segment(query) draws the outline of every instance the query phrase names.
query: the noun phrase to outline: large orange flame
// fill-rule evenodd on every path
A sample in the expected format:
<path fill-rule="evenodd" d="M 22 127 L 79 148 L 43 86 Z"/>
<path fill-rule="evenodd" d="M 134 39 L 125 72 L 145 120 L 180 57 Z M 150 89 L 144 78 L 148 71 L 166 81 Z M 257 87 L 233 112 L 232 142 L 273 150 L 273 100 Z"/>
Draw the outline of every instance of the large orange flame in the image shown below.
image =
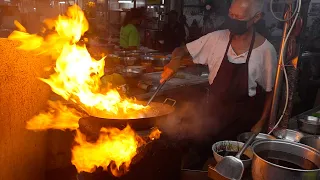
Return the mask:
<path fill-rule="evenodd" d="M 104 58 L 100 60 L 96 60 L 91 57 L 85 46 L 81 46 L 76 44 L 84 33 L 88 30 L 88 23 L 83 13 L 79 7 L 75 5 L 69 8 L 66 16 L 60 16 L 55 20 L 45 20 L 47 28 L 54 29 L 55 29 L 55 32 L 50 32 L 44 39 L 42 36 L 26 33 L 22 25 L 16 22 L 18 28 L 22 31 L 15 31 L 8 37 L 11 39 L 15 39 L 22 42 L 21 49 L 28 50 L 32 50 L 41 53 L 51 54 L 55 57 L 57 52 L 58 54 L 55 67 L 55 73 L 51 75 L 49 79 L 41 79 L 45 82 L 50 85 L 53 91 L 57 94 L 61 96 L 66 100 L 70 100 L 79 103 L 88 108 L 93 108 L 105 113 L 112 115 L 121 115 L 125 116 L 130 113 L 131 115 L 137 110 L 145 109 L 147 107 L 136 104 L 130 99 L 123 99 L 116 90 L 111 90 L 104 94 L 100 93 L 100 87 L 101 83 L 100 79 L 104 74 L 104 69 L 105 63 Z M 50 31 L 47 29 L 44 32 Z"/>
<path fill-rule="evenodd" d="M 134 116 L 149 108 L 135 102 L 135 100 L 122 97 L 116 89 L 107 89 L 106 93 L 100 92 L 100 79 L 104 74 L 104 69 L 105 63 L 104 59 L 96 60 L 91 57 L 85 46 L 78 43 L 83 35 L 88 29 L 88 22 L 80 8 L 76 5 L 68 8 L 66 15 L 62 15 L 55 19 L 51 19 L 45 20 L 45 26 L 40 35 L 27 33 L 25 28 L 18 22 L 15 23 L 19 30 L 12 33 L 9 37 L 9 39 L 17 40 L 21 42 L 20 49 L 31 51 L 40 54 L 51 55 L 56 61 L 54 68 L 55 72 L 47 79 L 40 79 L 52 87 L 52 91 L 64 98 L 66 101 L 73 102 L 85 109 L 93 109 L 111 116 L 126 118 Z M 132 158 L 137 154 L 137 148 L 143 144 L 137 137 L 133 130 L 129 126 L 123 130 L 114 128 L 108 129 L 102 129 L 99 140 L 95 143 L 90 143 L 85 140 L 85 136 L 78 131 L 75 140 L 77 144 L 72 151 L 73 155 L 72 162 L 76 167 L 78 171 L 93 172 L 96 167 L 102 167 L 106 170 L 110 163 L 114 162 L 115 166 L 111 168 L 113 174 L 118 176 L 120 166 L 126 172 L 128 169 Z M 78 121 L 83 115 L 75 109 L 71 109 L 60 102 L 49 101 L 49 112 L 40 114 L 31 119 L 27 124 L 27 128 L 33 130 L 59 129 L 63 130 L 67 129 L 74 130 L 78 128 Z M 158 131 L 152 138 L 159 137 Z"/>
<path fill-rule="evenodd" d="M 64 130 L 69 129 L 74 130 L 78 128 L 78 122 L 82 115 L 82 114 L 75 109 L 67 107 L 60 102 L 58 100 L 57 102 L 49 101 L 49 111 L 46 113 L 41 113 L 33 118 L 27 122 L 27 129 L 33 130 L 38 131 L 36 130 L 51 129 L 57 129 Z"/>
<path fill-rule="evenodd" d="M 127 172 L 132 159 L 137 153 L 137 148 L 141 146 L 145 142 L 140 142 L 137 140 L 137 136 L 133 130 L 129 126 L 122 130 L 113 128 L 109 129 L 104 128 L 101 130 L 99 139 L 95 143 L 91 143 L 87 142 L 85 136 L 78 131 L 75 140 L 78 145 L 75 146 L 72 151 L 73 157 L 72 162 L 77 168 L 78 172 L 84 171 L 85 172 L 94 172 L 97 167 L 103 167 L 104 171 L 108 169 L 110 163 L 114 163 L 116 166 L 110 166 L 113 174 L 120 177 L 122 171 L 123 172 Z M 121 171 L 119 170 L 121 165 Z"/>

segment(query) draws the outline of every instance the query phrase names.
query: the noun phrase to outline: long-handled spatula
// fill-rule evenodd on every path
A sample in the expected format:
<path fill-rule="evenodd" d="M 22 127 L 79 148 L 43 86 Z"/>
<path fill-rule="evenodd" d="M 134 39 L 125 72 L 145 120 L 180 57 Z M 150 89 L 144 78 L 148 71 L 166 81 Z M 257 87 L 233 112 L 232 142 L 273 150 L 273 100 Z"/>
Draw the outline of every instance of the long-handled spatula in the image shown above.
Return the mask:
<path fill-rule="evenodd" d="M 156 90 L 149 100 L 147 104 L 147 106 L 151 103 L 158 93 L 163 86 L 168 80 L 166 80 L 164 81 L 158 85 L 157 89 Z"/>

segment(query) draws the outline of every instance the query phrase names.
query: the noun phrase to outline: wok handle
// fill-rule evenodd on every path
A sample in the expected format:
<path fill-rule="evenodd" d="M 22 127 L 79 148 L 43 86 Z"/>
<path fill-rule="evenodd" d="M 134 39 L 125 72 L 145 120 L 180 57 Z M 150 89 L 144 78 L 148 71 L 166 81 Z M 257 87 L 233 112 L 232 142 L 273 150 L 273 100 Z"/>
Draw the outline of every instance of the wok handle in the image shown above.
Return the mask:
<path fill-rule="evenodd" d="M 168 101 L 172 101 L 172 106 L 171 104 L 172 107 L 175 106 L 176 102 L 176 100 L 170 98 L 166 98 L 163 103 L 164 104 L 168 103 L 166 102 Z"/>

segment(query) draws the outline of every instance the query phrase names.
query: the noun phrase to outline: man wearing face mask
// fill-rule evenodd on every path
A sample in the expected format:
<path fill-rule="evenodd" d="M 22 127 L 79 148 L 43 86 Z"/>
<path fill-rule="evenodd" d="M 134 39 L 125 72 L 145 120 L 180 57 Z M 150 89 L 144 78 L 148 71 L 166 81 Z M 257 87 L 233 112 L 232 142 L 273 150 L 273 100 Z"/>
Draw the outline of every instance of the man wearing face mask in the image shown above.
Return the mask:
<path fill-rule="evenodd" d="M 270 112 L 270 108 L 272 101 L 272 91 L 274 83 L 277 61 L 277 55 L 275 49 L 268 40 L 255 31 L 255 24 L 259 21 L 261 17 L 264 0 L 234 0 L 229 10 L 229 17 L 226 23 L 228 29 L 210 33 L 186 45 L 175 49 L 172 54 L 172 59 L 163 71 L 161 82 L 165 81 L 178 71 L 181 59 L 185 56 L 192 55 L 194 63 L 208 65 L 210 71 L 209 76 L 210 90 L 208 103 L 202 103 L 201 109 L 206 109 L 194 117 L 197 121 L 202 121 L 206 119 L 211 122 L 202 122 L 203 130 L 209 129 L 208 134 L 212 140 L 208 145 L 212 145 L 212 141 L 231 139 L 235 139 L 236 136 L 243 132 L 248 132 L 261 119 L 267 119 Z M 211 151 L 210 146 L 207 151 Z"/>

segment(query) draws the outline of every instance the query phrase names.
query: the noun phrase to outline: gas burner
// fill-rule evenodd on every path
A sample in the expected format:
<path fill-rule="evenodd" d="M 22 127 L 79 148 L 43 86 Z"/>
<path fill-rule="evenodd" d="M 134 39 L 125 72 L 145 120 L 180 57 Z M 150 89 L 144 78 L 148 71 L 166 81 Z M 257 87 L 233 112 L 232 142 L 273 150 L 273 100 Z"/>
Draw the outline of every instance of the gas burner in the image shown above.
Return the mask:
<path fill-rule="evenodd" d="M 169 140 L 164 137 L 160 137 L 160 139 L 153 140 L 148 137 L 154 129 L 156 129 L 151 126 L 147 128 L 134 129 L 139 138 L 143 139 L 145 143 L 137 149 L 137 155 L 132 159 L 129 171 L 122 176 L 118 177 L 114 177 L 110 171 L 110 165 L 108 170 L 104 170 L 101 168 L 96 169 L 96 171 L 92 173 L 83 172 L 78 174 L 77 177 L 78 180 L 138 180 L 175 180 L 180 178 L 181 170 L 181 164 L 182 154 L 179 147 L 173 142 Z M 121 126 L 108 123 L 102 122 L 98 119 L 94 117 L 90 117 L 86 118 L 79 119 L 79 129 L 81 133 L 85 135 L 88 142 L 96 142 L 99 137 L 101 128 L 113 128 L 124 129 L 125 125 Z"/>
<path fill-rule="evenodd" d="M 159 139 L 151 142 L 145 145 L 133 159 L 130 166 L 129 172 L 120 177 L 115 177 L 108 171 L 103 171 L 100 167 L 93 173 L 89 173 L 83 172 L 78 174 L 77 177 L 78 180 L 152 180 L 175 180 L 180 179 L 181 173 L 181 159 L 182 159 L 180 150 L 176 147 L 174 143 L 171 143 L 166 140 Z"/>

